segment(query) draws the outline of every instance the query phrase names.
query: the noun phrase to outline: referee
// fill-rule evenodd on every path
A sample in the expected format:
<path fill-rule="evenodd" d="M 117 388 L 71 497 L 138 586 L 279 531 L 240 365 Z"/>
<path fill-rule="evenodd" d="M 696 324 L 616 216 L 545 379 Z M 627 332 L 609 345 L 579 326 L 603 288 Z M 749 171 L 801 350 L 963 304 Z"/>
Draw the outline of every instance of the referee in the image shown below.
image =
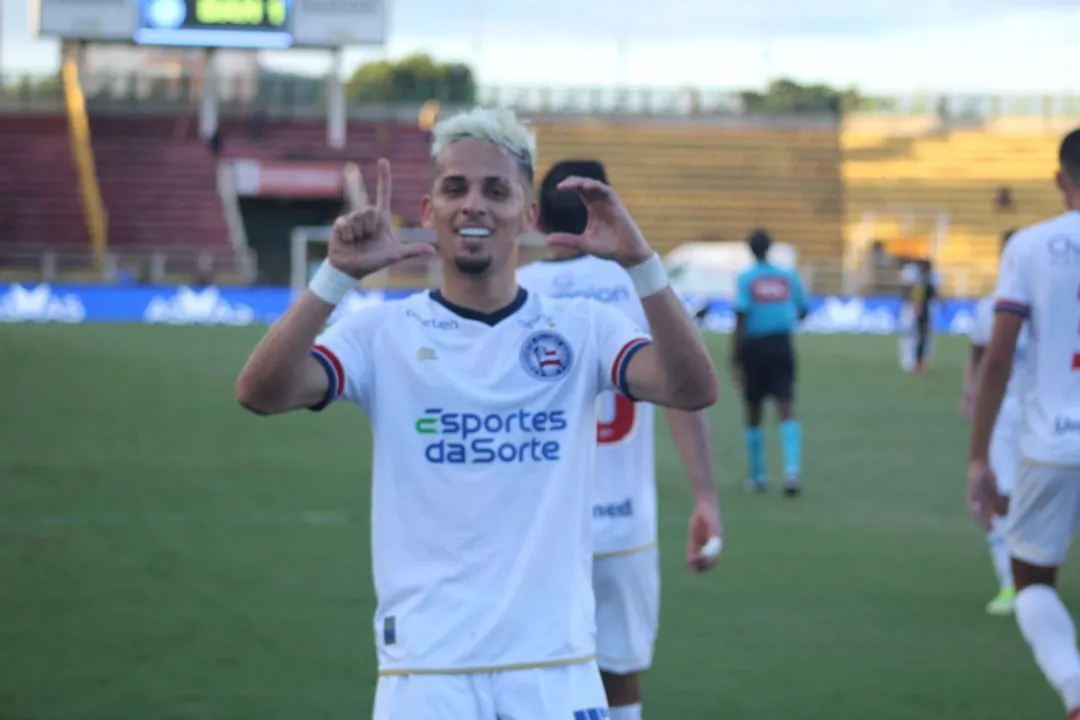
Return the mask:
<path fill-rule="evenodd" d="M 745 441 L 748 455 L 749 477 L 746 490 L 763 493 L 766 489 L 764 453 L 764 437 L 761 425 L 765 397 L 772 397 L 776 402 L 780 420 L 780 432 L 785 468 L 784 494 L 793 497 L 801 493 L 801 426 L 794 416 L 795 355 L 792 337 L 798 322 L 807 316 L 808 309 L 806 296 L 800 277 L 793 271 L 777 267 L 766 259 L 772 240 L 765 230 L 754 230 L 746 240 L 756 261 L 754 265 L 739 275 L 735 302 L 736 324 L 732 346 L 732 368 L 735 381 L 742 387 L 746 408 Z"/>

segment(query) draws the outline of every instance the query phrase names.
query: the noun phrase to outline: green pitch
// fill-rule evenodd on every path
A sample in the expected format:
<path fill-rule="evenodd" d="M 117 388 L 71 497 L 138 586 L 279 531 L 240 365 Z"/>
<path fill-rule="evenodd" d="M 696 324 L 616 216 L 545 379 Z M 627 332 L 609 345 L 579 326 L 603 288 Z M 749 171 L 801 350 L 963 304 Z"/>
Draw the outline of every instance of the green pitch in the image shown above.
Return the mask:
<path fill-rule="evenodd" d="M 367 528 L 370 451 L 366 421 L 359 409 L 343 406 L 322 413 L 263 419 L 243 412 L 233 400 L 233 381 L 261 329 L 55 326 L 0 326 L 0 717 L 4 720 L 350 720 L 369 716 L 375 679 Z M 646 717 L 703 720 L 750 718 L 920 720 L 1054 718 L 1064 715 L 1010 619 L 987 617 L 982 608 L 996 590 L 984 540 L 963 511 L 966 428 L 954 414 L 964 346 L 961 340 L 940 339 L 933 369 L 921 378 L 898 373 L 895 339 L 883 337 L 802 337 L 800 343 L 807 493 L 799 500 L 739 494 L 745 468 L 736 395 L 727 386 L 713 416 L 720 461 L 726 544 L 723 564 L 707 576 L 691 576 L 682 563 L 689 495 L 664 424 L 660 426 L 661 500 L 660 534 L 664 568 L 661 636 L 646 684 Z M 771 427 L 767 442 L 773 479 L 779 477 L 779 440 Z M 1077 595 L 1076 575 L 1066 575 L 1065 600 Z M 725 339 L 714 338 L 717 361 L 726 360 Z"/>

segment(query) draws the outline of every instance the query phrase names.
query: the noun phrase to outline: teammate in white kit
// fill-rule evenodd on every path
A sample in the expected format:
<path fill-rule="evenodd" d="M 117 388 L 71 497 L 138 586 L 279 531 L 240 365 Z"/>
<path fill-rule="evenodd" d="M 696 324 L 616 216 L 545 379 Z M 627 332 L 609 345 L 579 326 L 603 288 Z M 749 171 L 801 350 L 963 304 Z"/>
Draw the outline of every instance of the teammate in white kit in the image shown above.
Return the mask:
<path fill-rule="evenodd" d="M 1074 623 L 1056 590 L 1058 569 L 1064 561 L 1080 518 L 1080 133 L 1080 129 L 1065 136 L 1060 149 L 1057 182 L 1069 211 L 1060 216 L 1016 232 L 1006 247 L 996 292 L 996 316 L 975 407 L 969 463 L 969 511 L 984 528 L 990 525 L 996 493 L 994 474 L 988 460 L 991 435 L 1010 379 L 1014 355 L 1026 319 L 1029 333 L 1026 369 L 1020 379 L 1020 400 L 1023 422 L 1020 438 L 1021 464 L 1010 501 L 1006 532 L 1017 592 L 1014 605 L 1018 625 L 1044 675 L 1062 698 L 1070 720 L 1080 720 L 1080 660 Z"/>
<path fill-rule="evenodd" d="M 986 606 L 987 612 L 994 615 L 1006 615 L 1012 612 L 1015 595 L 1009 553 L 1005 540 L 1005 522 L 1008 505 L 1020 459 L 1019 434 L 1022 423 L 1019 390 L 1026 361 L 1026 330 L 1019 335 L 1012 370 L 1005 397 L 992 434 L 989 450 L 989 462 L 996 479 L 998 495 L 991 527 L 987 535 L 993 567 L 999 583 L 998 593 Z M 971 349 L 965 370 L 964 415 L 970 421 L 972 405 L 981 375 L 981 364 L 991 337 L 994 318 L 994 297 L 989 295 L 976 304 L 975 319 L 970 335 Z M 1003 249 L 1014 232 L 1010 231 L 1003 236 Z"/>
<path fill-rule="evenodd" d="M 391 229 L 389 163 L 380 160 L 376 205 L 335 222 L 327 259 L 305 291 L 259 343 L 237 380 L 238 401 L 258 414 L 274 414 L 302 408 L 320 409 L 341 397 L 359 405 L 370 415 L 373 436 L 372 551 L 377 608 L 374 623 L 380 675 L 373 714 L 377 720 L 590 720 L 607 717 L 607 705 L 595 658 L 594 600 L 591 585 L 591 523 L 598 396 L 611 388 L 638 400 L 695 410 L 716 402 L 718 380 L 704 343 L 669 284 L 663 266 L 614 192 L 602 183 L 571 177 L 561 187 L 580 193 L 589 210 L 589 226 L 583 235 L 550 235 L 548 242 L 611 259 L 628 269 L 654 331 L 651 338 L 616 310 L 589 299 L 553 299 L 526 292 L 516 284 L 518 238 L 534 227 L 536 208 L 531 200 L 536 138 L 507 111 L 478 109 L 443 121 L 433 129 L 431 190 L 422 203 L 423 222 L 434 230 L 443 278 L 439 289 L 358 311 L 323 329 L 336 304 L 364 277 L 405 258 L 435 253 L 431 247 L 399 244 Z"/>
<path fill-rule="evenodd" d="M 593 513 L 594 546 L 593 587 L 596 598 L 597 656 L 613 720 L 641 720 L 640 673 L 650 666 L 659 622 L 660 580 L 657 527 L 654 414 L 652 405 L 633 402 L 613 391 L 603 394 L 597 437 L 597 482 Z M 548 259 L 519 268 L 518 279 L 525 288 L 553 297 L 590 297 L 619 309 L 639 327 L 649 326 L 628 274 L 617 263 L 557 247 Z M 712 537 L 721 537 L 710 429 L 706 413 L 668 409 L 669 424 L 691 482 L 695 503 L 690 523 L 686 561 L 694 571 L 705 571 L 719 559 L 702 554 L 702 546 Z M 563 161 L 552 167 L 540 185 L 538 226 L 541 232 L 582 232 L 587 222 L 587 210 L 578 195 L 557 190 L 558 183 L 572 175 L 607 182 L 605 170 L 598 161 Z"/>

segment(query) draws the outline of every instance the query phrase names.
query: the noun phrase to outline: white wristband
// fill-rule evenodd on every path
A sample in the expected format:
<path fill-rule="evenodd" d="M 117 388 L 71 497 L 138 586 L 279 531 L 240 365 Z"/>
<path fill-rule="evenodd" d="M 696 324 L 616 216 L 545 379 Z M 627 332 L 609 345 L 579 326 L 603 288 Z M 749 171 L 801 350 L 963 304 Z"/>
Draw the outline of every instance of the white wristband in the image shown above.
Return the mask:
<path fill-rule="evenodd" d="M 325 260 L 310 280 L 308 288 L 317 296 L 329 304 L 336 305 L 356 286 L 357 280 L 351 276 L 333 267 L 328 260 Z"/>
<path fill-rule="evenodd" d="M 661 291 L 669 285 L 669 280 L 665 269 L 659 255 L 655 252 L 648 260 L 627 269 L 636 291 L 639 297 L 644 298 Z"/>

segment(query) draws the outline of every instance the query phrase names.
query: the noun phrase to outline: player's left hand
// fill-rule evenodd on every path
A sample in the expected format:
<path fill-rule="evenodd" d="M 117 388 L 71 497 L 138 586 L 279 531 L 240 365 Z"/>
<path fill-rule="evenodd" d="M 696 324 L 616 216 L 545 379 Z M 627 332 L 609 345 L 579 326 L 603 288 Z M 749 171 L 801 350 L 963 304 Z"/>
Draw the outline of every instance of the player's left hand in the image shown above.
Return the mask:
<path fill-rule="evenodd" d="M 627 209 L 613 189 L 605 183 L 592 179 L 573 176 L 564 180 L 557 186 L 559 190 L 578 193 L 586 206 L 588 214 L 587 226 L 582 234 L 554 233 L 547 236 L 549 245 L 570 248 L 579 252 L 615 261 L 625 268 L 632 267 L 648 260 L 654 254 L 652 249 Z"/>
<path fill-rule="evenodd" d="M 714 500 L 697 500 L 689 522 L 686 561 L 689 568 L 695 573 L 699 573 L 707 571 L 718 563 L 722 553 L 713 556 L 707 555 L 701 551 L 712 537 L 723 538 L 723 531 L 717 504 Z"/>
<path fill-rule="evenodd" d="M 970 460 L 968 467 L 967 498 L 968 511 L 973 520 L 983 529 L 988 532 L 992 529 L 993 518 L 999 501 L 995 476 L 987 462 L 980 460 Z"/>

